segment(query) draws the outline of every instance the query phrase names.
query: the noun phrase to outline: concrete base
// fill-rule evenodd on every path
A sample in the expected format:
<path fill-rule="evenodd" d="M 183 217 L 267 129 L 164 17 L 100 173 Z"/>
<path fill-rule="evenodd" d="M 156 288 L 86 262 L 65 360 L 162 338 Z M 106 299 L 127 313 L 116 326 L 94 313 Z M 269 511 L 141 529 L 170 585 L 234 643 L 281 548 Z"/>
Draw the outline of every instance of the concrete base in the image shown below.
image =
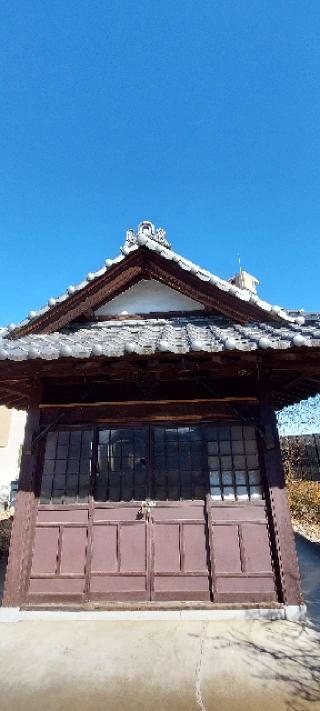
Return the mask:
<path fill-rule="evenodd" d="M 177 621 L 181 620 L 214 621 L 249 620 L 287 620 L 296 622 L 306 620 L 306 609 L 305 605 L 297 606 L 290 605 L 271 608 L 266 608 L 220 609 L 206 609 L 150 610 L 85 610 L 79 611 L 65 610 L 21 610 L 17 608 L 0 607 L 0 622 L 37 621 L 124 621 Z"/>
<path fill-rule="evenodd" d="M 320 709 L 319 649 L 320 637 L 313 628 L 283 620 L 188 620 L 184 619 L 119 621 L 106 620 L 99 613 L 89 621 L 67 621 L 65 617 L 46 622 L 20 618 L 19 624 L 9 622 L 1 626 L 0 643 L 0 708 L 18 711 L 68 711 L 73 707 L 80 711 L 215 711 L 255 711 L 267 709 L 271 711 L 304 711 Z"/>

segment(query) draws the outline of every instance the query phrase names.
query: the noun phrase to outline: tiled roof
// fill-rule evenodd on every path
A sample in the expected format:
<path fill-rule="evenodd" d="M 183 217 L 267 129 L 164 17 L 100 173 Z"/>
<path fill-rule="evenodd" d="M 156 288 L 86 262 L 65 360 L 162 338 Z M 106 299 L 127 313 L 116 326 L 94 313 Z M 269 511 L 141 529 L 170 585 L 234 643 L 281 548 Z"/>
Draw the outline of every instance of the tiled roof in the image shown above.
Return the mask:
<path fill-rule="evenodd" d="M 181 269 L 194 275 L 201 281 L 210 283 L 222 291 L 233 295 L 240 300 L 250 302 L 261 309 L 262 313 L 269 313 L 291 323 L 303 324 L 305 320 L 301 313 L 292 314 L 281 306 L 273 305 L 247 290 L 239 288 L 227 281 L 191 262 L 173 251 L 165 238 L 165 233 L 161 228 L 156 230 L 151 223 L 144 222 L 139 225 L 137 233 L 132 230 L 127 231 L 126 241 L 120 255 L 113 259 L 107 259 L 102 267 L 95 272 L 89 272 L 84 280 L 78 284 L 69 286 L 64 293 L 57 297 L 50 297 L 46 305 L 37 310 L 31 310 L 26 318 L 18 324 L 10 324 L 7 329 L 7 334 L 36 320 L 56 305 L 66 301 L 72 295 L 84 289 L 89 283 L 101 276 L 116 264 L 124 260 L 130 254 L 143 246 L 152 251 L 157 253 L 166 260 L 175 262 Z"/>
<path fill-rule="evenodd" d="M 289 349 L 293 347 L 320 347 L 320 318 L 311 325 L 258 323 L 243 325 L 237 324 L 223 317 L 207 316 L 192 316 L 163 319 L 115 320 L 82 324 L 50 334 L 29 335 L 13 340 L 5 338 L 0 333 L 0 360 L 22 361 L 32 359 L 54 360 L 61 357 L 88 358 L 96 356 L 119 357 L 129 354 L 150 355 L 163 352 L 182 354 L 192 352 L 218 352 L 226 350 L 254 351 L 258 349 Z"/>

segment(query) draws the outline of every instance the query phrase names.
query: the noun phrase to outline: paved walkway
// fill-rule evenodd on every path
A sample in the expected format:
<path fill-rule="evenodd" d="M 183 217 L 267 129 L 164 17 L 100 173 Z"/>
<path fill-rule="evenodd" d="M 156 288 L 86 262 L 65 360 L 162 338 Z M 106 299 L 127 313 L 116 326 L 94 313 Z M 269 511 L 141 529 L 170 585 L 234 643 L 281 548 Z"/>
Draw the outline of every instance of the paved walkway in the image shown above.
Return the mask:
<path fill-rule="evenodd" d="M 227 622 L 159 621 L 112 622 L 108 621 L 59 621 L 51 622 L 21 621 L 17 623 L 3 623 L 0 627 L 0 711 L 69 711 L 72 705 L 79 711 L 261 711 L 320 711 L 320 630 L 310 626 L 280 621 L 231 621 Z M 320 622 L 319 595 L 320 573 L 319 547 L 298 536 L 297 540 L 304 591 L 310 615 L 314 623 Z"/>
<path fill-rule="evenodd" d="M 0 633 L 0 711 L 68 711 L 72 708 L 82 711 L 259 711 L 320 711 L 319 635 L 310 628 L 284 621 L 218 622 L 166 621 L 104 622 L 24 622 L 2 623 Z"/>

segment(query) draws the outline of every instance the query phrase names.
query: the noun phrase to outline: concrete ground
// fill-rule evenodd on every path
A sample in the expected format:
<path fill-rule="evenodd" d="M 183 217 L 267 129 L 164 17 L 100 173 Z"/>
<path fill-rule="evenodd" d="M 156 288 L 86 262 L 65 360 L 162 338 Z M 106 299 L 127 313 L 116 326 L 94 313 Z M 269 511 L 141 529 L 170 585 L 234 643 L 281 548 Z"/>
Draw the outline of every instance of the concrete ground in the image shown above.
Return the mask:
<path fill-rule="evenodd" d="M 307 605 L 308 615 L 311 621 L 320 628 L 320 543 L 311 542 L 299 534 L 296 534 L 296 543 L 299 560 L 301 578 L 303 591 L 306 605 Z"/>
<path fill-rule="evenodd" d="M 286 621 L 132 621 L 95 621 L 24 621 L 0 624 L 0 711 L 69 711 L 72 704 L 79 711 L 219 711 L 320 711 L 320 631 L 315 625 L 291 623 Z M 320 571 L 320 548 L 298 537 L 297 541 L 304 589 L 309 612 L 314 623 L 320 622 L 319 597 Z"/>
<path fill-rule="evenodd" d="M 319 635 L 311 628 L 283 621 L 236 621 L 232 622 L 156 621 L 113 622 L 109 621 L 64 622 L 25 621 L 14 623 L 2 623 L 0 631 L 0 711 L 69 711 L 71 707 L 81 711 L 214 711 L 288 711 L 320 710 Z"/>

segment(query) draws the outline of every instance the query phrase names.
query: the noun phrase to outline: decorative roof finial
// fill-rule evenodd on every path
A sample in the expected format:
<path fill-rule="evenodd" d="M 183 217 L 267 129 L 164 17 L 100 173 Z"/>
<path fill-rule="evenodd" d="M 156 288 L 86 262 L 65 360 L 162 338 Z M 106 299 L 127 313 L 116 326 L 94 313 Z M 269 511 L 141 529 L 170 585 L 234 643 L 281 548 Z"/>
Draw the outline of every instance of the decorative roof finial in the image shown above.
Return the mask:
<path fill-rule="evenodd" d="M 126 252 L 132 248 L 137 246 L 143 244 L 146 239 L 154 240 L 155 241 L 167 249 L 171 249 L 171 245 L 166 239 L 166 231 L 162 228 L 156 228 L 151 222 L 147 221 L 142 221 L 138 226 L 137 232 L 130 228 L 126 232 L 126 238 L 124 246 L 122 251 Z"/>

